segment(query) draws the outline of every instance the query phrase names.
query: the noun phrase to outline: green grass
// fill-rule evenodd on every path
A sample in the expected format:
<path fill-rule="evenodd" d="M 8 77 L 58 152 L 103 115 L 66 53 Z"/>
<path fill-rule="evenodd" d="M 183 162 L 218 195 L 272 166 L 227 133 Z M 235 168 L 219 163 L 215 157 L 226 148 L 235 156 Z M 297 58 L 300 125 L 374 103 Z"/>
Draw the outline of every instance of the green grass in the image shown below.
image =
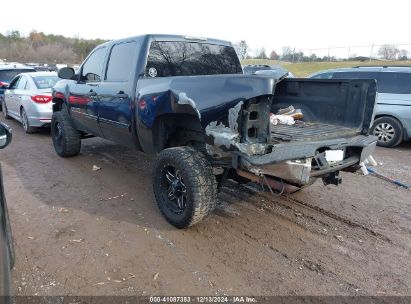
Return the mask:
<path fill-rule="evenodd" d="M 291 63 L 273 60 L 253 59 L 246 59 L 241 62 L 243 65 L 248 64 L 260 64 L 279 65 L 283 67 L 294 74 L 295 77 L 306 77 L 311 74 L 323 70 L 344 67 L 349 67 L 361 65 L 411 65 L 411 61 L 395 61 L 391 62 L 373 61 L 369 62 L 349 61 L 327 62 L 313 62 Z"/>

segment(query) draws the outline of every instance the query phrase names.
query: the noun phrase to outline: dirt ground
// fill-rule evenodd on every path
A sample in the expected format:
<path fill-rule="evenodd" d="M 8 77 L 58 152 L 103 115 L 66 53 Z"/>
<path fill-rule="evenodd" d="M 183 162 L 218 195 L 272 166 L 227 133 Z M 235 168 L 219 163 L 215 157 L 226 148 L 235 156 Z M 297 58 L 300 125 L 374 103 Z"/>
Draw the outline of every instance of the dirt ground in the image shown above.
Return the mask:
<path fill-rule="evenodd" d="M 10 119 L 7 123 L 13 128 L 13 141 L 0 155 L 16 251 L 16 262 L 13 274 L 15 295 L 281 295 L 411 295 L 411 193 L 372 176 L 344 173 L 341 187 L 325 186 L 319 181 L 312 186 L 288 197 L 273 198 L 268 194 L 256 194 L 247 186 L 240 186 L 228 180 L 219 198 L 219 206 L 213 214 L 201 223 L 187 230 L 176 230 L 163 219 L 156 207 L 151 184 L 152 159 L 148 156 L 100 139 L 83 140 L 81 154 L 77 157 L 62 160 L 54 151 L 48 131 L 30 135 L 23 133 L 22 126 Z M 405 144 L 394 149 L 378 148 L 374 156 L 381 164 L 377 170 L 411 184 L 411 144 Z M 97 171 L 92 170 L 93 164 L 102 168 Z"/>

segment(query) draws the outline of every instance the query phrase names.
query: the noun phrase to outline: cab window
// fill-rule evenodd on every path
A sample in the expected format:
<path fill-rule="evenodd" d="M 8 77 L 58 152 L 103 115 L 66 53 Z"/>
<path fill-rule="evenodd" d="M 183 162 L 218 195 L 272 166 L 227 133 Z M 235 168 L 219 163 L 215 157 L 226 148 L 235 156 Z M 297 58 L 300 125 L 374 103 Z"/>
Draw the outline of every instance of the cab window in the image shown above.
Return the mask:
<path fill-rule="evenodd" d="M 127 42 L 125 43 L 117 44 L 112 48 L 110 56 L 108 63 L 105 80 L 115 82 L 127 82 L 129 79 L 133 61 L 135 57 L 137 46 L 136 42 Z"/>
<path fill-rule="evenodd" d="M 208 43 L 177 41 L 153 41 L 150 46 L 146 69 L 146 76 L 151 77 L 189 76 L 198 75 L 236 74 L 242 74 L 243 72 L 241 65 L 233 47 L 229 46 L 209 44 Z"/>
<path fill-rule="evenodd" d="M 83 64 L 81 76 L 80 81 L 87 82 L 100 82 L 102 78 L 102 74 L 104 61 L 106 53 L 106 48 L 104 47 L 100 47 L 102 48 L 97 49 L 88 57 L 87 61 Z"/>

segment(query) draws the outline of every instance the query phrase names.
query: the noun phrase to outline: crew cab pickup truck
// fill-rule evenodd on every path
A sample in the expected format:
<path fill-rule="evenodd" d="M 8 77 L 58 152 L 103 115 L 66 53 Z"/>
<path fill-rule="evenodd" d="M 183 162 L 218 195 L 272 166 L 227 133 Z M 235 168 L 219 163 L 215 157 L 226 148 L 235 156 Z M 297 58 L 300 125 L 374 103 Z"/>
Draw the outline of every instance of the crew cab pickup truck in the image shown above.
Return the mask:
<path fill-rule="evenodd" d="M 372 123 L 376 94 L 376 82 L 372 80 L 328 80 L 277 78 L 261 75 L 244 75 L 237 55 L 229 42 L 211 39 L 164 35 L 145 35 L 105 43 L 95 48 L 81 66 L 77 74 L 70 67 L 59 70 L 59 77 L 65 79 L 58 82 L 53 90 L 53 114 L 51 128 L 53 144 L 58 155 L 68 157 L 79 154 L 82 139 L 94 136 L 102 137 L 156 156 L 153 166 L 153 188 L 158 207 L 166 219 L 177 228 L 185 228 L 198 222 L 214 209 L 220 184 L 228 178 L 243 182 L 254 181 L 280 193 L 291 193 L 311 184 L 318 178 L 322 178 L 324 184 L 341 184 L 340 170 L 352 171 L 358 168 L 358 164 L 372 153 L 376 144 L 376 138 L 368 134 Z M 270 125 L 270 114 L 291 105 L 302 110 L 304 118 L 298 125 Z"/>

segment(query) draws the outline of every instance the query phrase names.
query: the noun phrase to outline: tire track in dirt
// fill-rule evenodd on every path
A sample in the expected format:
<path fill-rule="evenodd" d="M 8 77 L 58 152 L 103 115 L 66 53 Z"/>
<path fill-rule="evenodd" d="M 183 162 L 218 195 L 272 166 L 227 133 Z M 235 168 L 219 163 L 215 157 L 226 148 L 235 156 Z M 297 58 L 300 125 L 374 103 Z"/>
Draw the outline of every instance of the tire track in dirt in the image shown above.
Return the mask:
<path fill-rule="evenodd" d="M 286 209 L 296 211 L 299 216 L 304 217 L 314 222 L 316 222 L 325 226 L 332 227 L 330 224 L 321 219 L 321 216 L 325 216 L 354 228 L 358 228 L 363 230 L 368 234 L 390 244 L 394 244 L 393 241 L 386 236 L 373 230 L 363 224 L 358 223 L 322 208 L 294 198 L 288 195 L 284 195 L 277 197 L 272 197 L 270 193 L 266 192 L 260 192 L 252 185 L 236 185 L 233 181 L 228 181 L 231 187 L 235 187 L 244 193 L 247 193 L 248 198 L 251 198 L 256 195 L 263 198 L 267 199 L 269 203 L 280 205 Z M 301 209 L 297 209 L 298 204 L 305 209 L 307 208 L 315 213 L 314 215 L 309 215 L 305 213 L 300 213 Z M 226 188 L 224 190 L 232 195 L 238 196 L 232 188 Z"/>

